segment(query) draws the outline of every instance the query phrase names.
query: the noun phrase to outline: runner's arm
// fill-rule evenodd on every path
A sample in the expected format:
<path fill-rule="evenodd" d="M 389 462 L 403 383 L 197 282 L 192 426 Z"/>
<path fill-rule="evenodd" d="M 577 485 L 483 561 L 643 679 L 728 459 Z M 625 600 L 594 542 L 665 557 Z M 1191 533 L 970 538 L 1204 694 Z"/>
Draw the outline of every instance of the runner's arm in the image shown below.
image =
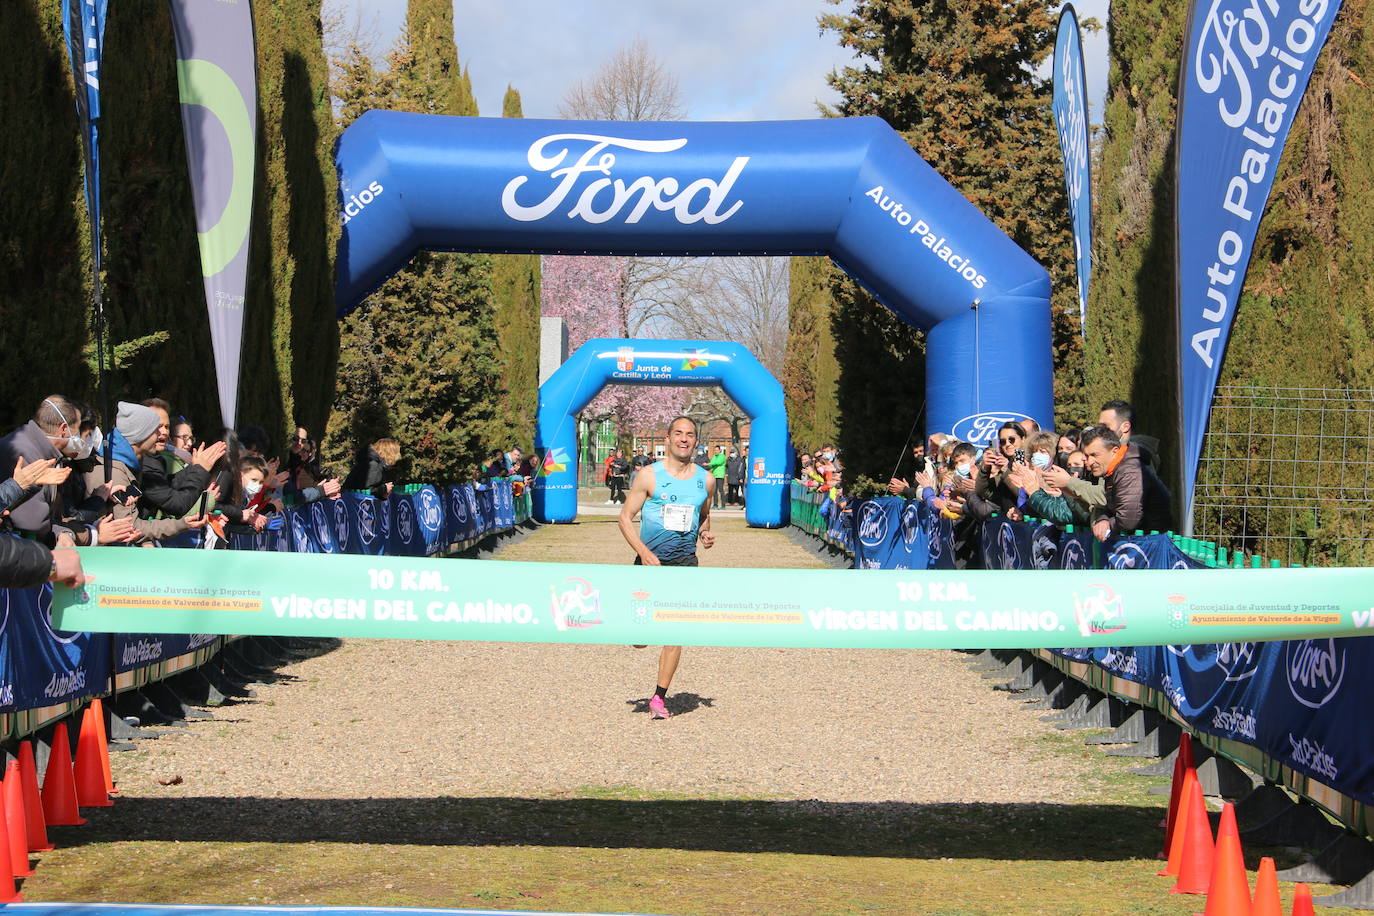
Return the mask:
<path fill-rule="evenodd" d="M 633 519 L 641 510 L 646 499 L 652 495 L 654 473 L 646 466 L 637 471 L 619 515 L 618 526 L 623 536 L 644 565 L 660 565 L 658 558 L 643 544 Z"/>
<path fill-rule="evenodd" d="M 706 499 L 702 504 L 700 509 L 698 538 L 704 549 L 708 549 L 713 546 L 715 537 L 713 533 L 710 529 L 710 499 Z"/>

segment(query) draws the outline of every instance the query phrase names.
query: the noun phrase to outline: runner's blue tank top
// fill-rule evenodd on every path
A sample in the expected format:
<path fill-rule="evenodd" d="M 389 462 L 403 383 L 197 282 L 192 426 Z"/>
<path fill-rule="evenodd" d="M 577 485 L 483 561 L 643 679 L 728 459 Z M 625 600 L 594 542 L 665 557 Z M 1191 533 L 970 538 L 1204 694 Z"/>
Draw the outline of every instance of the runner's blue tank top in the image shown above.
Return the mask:
<path fill-rule="evenodd" d="M 668 473 L 665 463 L 660 461 L 651 466 L 655 476 L 653 495 L 645 501 L 641 514 L 640 536 L 645 545 L 666 565 L 681 562 L 695 555 L 699 527 L 700 507 L 708 498 L 705 469 L 693 464 L 694 473 L 686 479 L 679 479 Z"/>

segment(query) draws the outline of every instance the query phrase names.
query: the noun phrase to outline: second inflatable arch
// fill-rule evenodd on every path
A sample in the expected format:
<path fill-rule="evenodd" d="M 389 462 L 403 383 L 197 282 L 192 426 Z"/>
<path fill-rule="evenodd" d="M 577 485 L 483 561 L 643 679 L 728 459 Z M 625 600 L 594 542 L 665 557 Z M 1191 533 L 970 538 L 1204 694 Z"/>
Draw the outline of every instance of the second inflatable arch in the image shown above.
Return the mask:
<path fill-rule="evenodd" d="M 718 341 L 595 339 L 586 342 L 540 388 L 535 448 L 541 459 L 533 491 L 533 512 L 539 522 L 573 522 L 577 513 L 578 456 L 576 415 L 605 387 L 610 384 L 703 387 L 720 386 L 751 419 L 749 465 L 746 471 L 746 522 L 753 527 L 777 528 L 788 524 L 789 508 L 790 447 L 782 386 L 742 344 Z"/>

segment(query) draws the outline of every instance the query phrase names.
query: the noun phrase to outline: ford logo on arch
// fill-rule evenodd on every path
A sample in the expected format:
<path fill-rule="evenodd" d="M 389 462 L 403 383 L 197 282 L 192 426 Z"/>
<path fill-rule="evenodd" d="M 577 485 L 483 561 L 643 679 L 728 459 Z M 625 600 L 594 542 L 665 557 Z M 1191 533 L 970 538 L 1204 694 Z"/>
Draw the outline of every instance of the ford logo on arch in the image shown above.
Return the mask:
<path fill-rule="evenodd" d="M 969 442 L 975 445 L 985 445 L 995 440 L 997 430 L 1002 424 L 1010 421 L 1019 423 L 1032 418 L 1021 413 L 1007 411 L 1005 412 L 987 412 L 968 416 L 956 422 L 950 432 L 956 439 Z"/>

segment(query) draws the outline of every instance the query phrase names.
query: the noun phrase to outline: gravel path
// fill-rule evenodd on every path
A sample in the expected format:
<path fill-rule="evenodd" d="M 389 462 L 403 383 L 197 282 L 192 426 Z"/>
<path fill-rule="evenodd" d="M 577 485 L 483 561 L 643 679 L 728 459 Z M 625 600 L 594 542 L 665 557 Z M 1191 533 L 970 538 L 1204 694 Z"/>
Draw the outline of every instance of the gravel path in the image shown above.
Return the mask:
<path fill-rule="evenodd" d="M 1052 753 L 1035 740 L 1050 728 L 968 669 L 962 656 L 951 652 L 687 648 L 670 700 L 674 719 L 654 722 L 646 714 L 658 655 L 655 648 L 351 640 L 335 651 L 282 669 L 294 679 L 257 688 L 258 696 L 113 758 L 115 777 L 126 796 L 276 796 L 306 798 L 556 796 L 630 787 L 650 793 L 838 801 L 969 802 L 1071 801 L 1088 762 Z M 610 518 L 597 516 L 577 525 L 546 528 L 497 554 L 501 560 L 628 561 L 629 555 Z M 717 548 L 703 554 L 703 565 L 819 567 L 823 562 L 779 532 L 748 530 L 739 519 L 719 518 Z"/>

